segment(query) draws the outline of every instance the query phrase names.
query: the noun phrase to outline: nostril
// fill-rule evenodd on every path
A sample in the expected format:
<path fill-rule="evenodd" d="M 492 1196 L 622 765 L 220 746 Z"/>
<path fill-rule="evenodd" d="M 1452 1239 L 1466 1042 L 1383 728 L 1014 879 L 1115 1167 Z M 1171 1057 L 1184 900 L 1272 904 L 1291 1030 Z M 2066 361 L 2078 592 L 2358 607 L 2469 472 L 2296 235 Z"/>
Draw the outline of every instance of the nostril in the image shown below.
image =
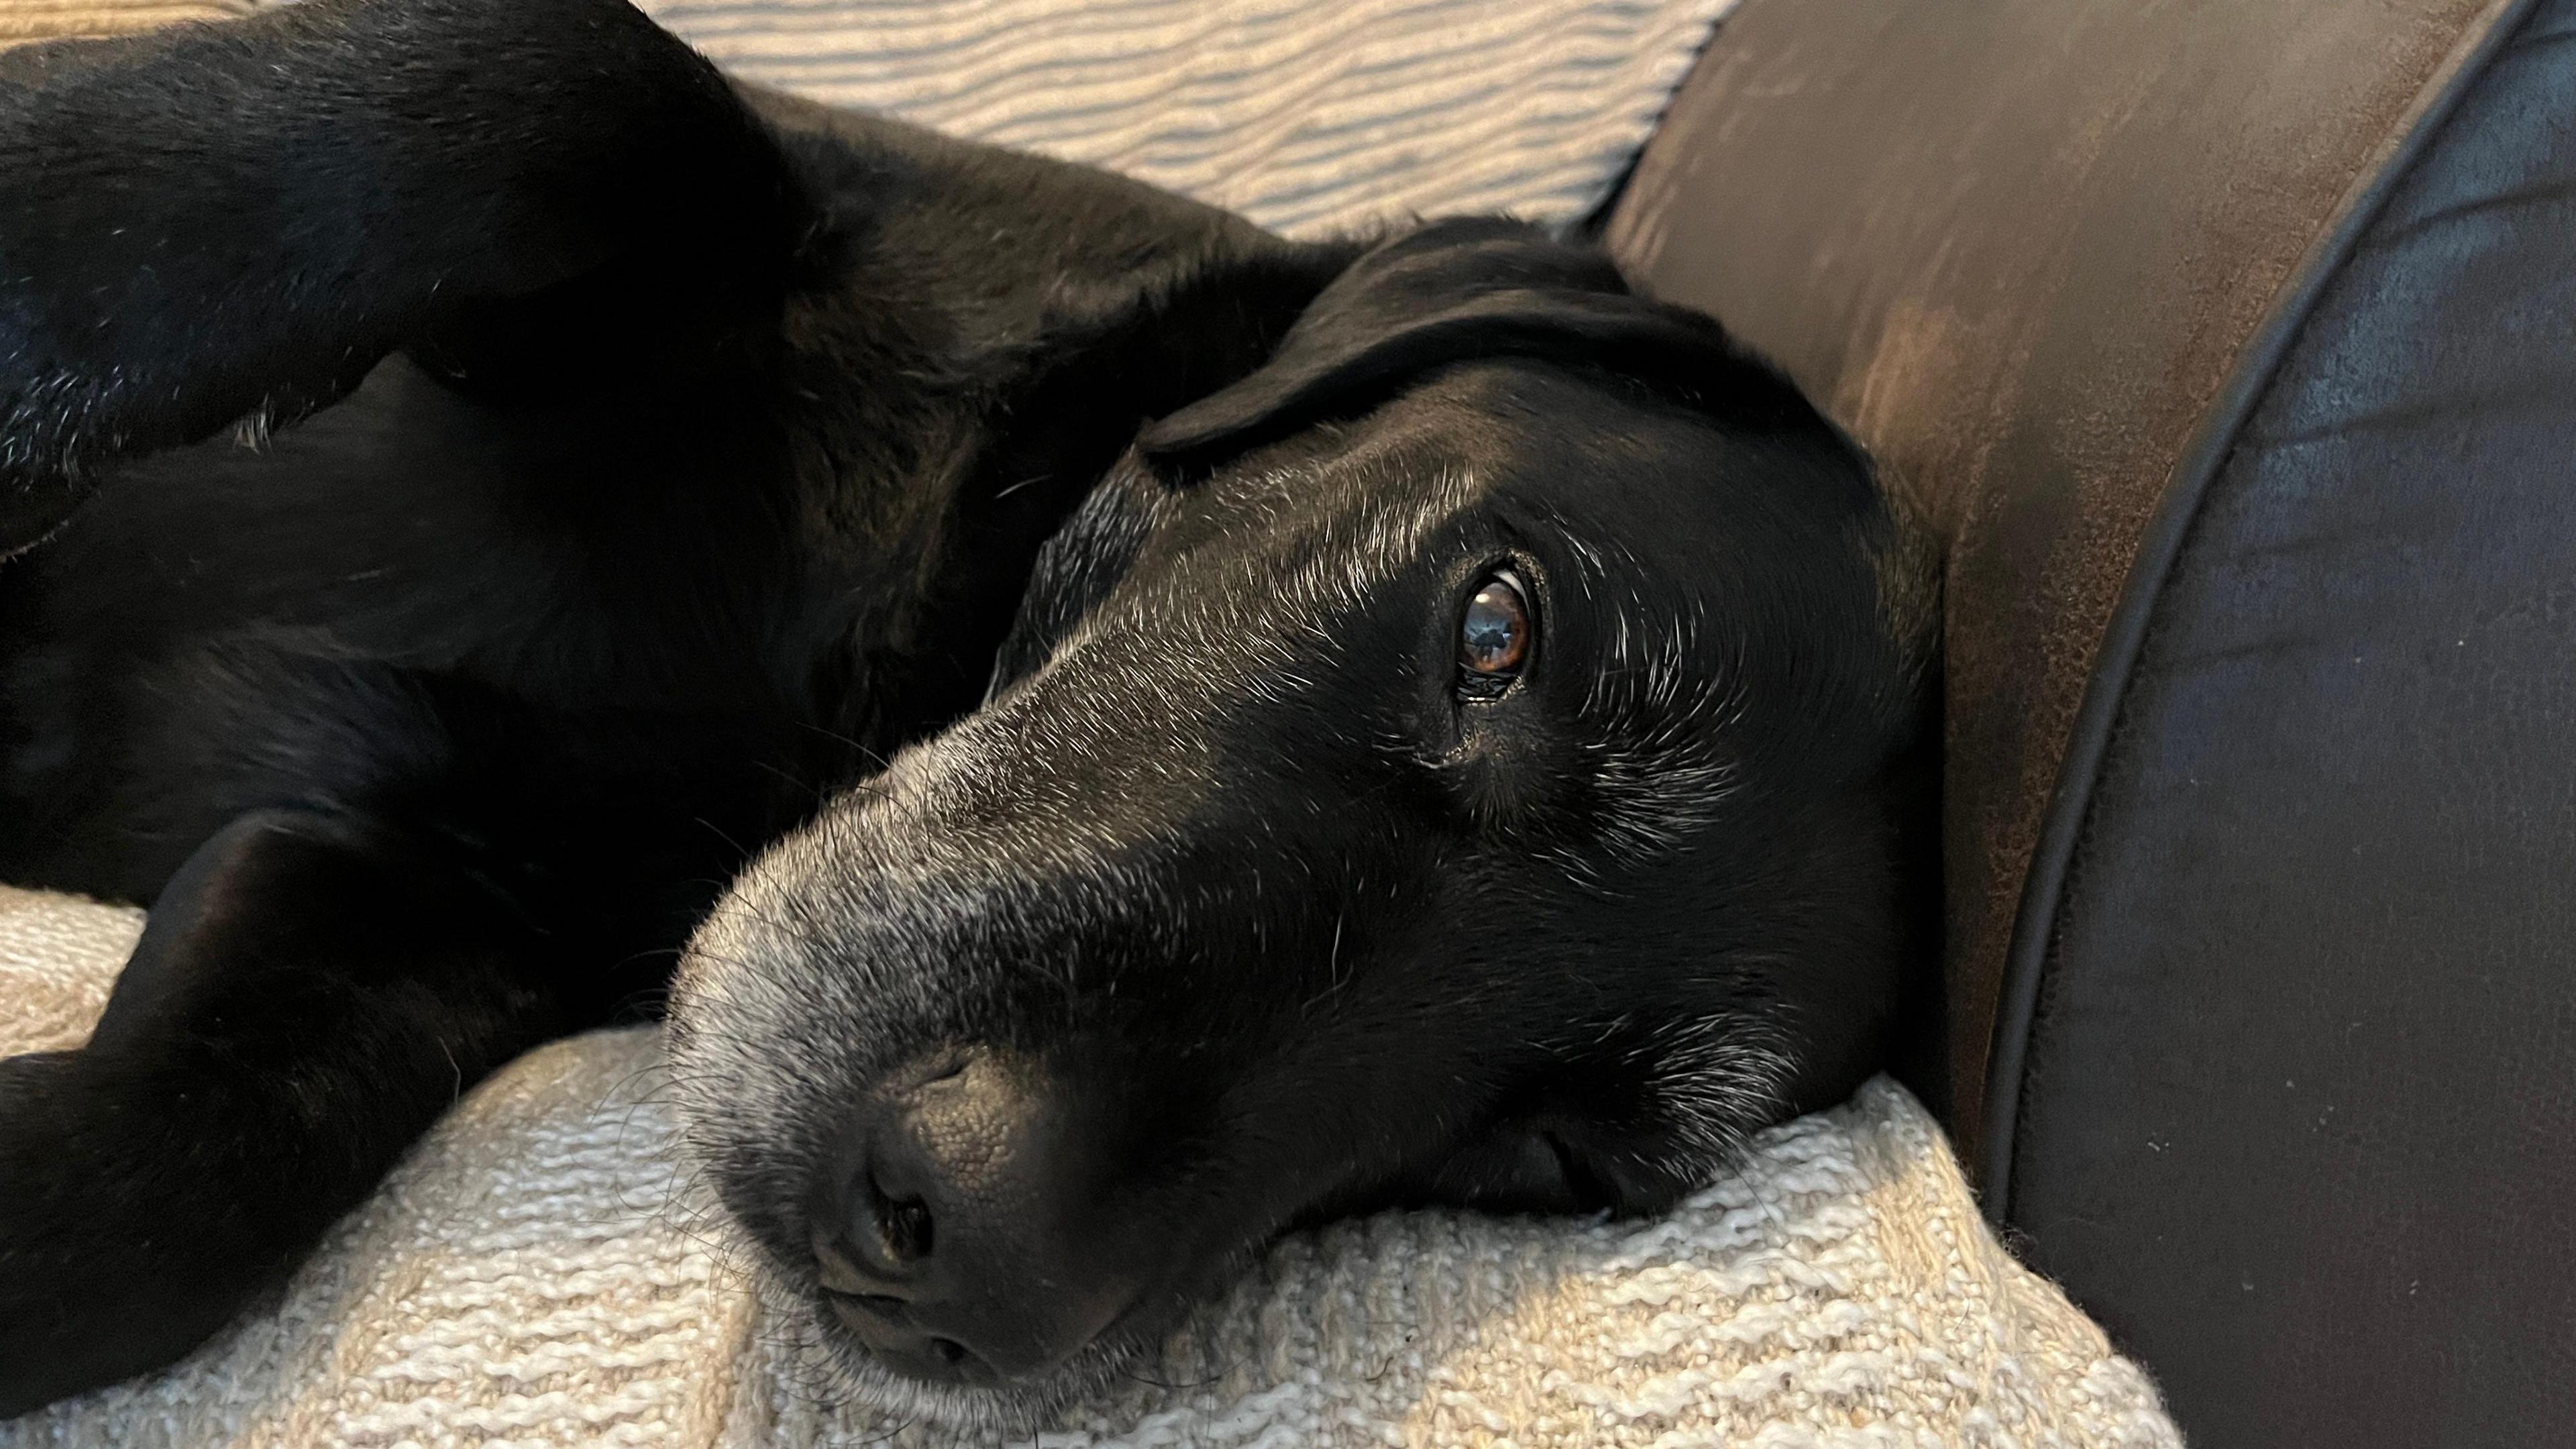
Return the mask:
<path fill-rule="evenodd" d="M 901 1266 L 915 1263 L 931 1255 L 934 1237 L 933 1222 L 927 1203 L 918 1198 L 891 1199 L 870 1183 L 880 1246 L 889 1265 Z"/>
<path fill-rule="evenodd" d="M 939 1336 L 931 1336 L 928 1340 L 928 1347 L 943 1365 L 952 1368 L 962 1365 L 968 1357 L 968 1350 L 956 1340 Z"/>

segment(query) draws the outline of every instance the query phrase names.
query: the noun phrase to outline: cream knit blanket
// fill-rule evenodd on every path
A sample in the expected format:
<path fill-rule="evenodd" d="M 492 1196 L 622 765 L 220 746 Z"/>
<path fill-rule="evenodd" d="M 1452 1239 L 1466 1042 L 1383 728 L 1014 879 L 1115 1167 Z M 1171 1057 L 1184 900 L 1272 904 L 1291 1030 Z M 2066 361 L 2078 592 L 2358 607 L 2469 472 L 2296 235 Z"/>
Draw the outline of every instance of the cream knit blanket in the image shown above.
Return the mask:
<path fill-rule="evenodd" d="M 1508 211 L 1542 223 L 1572 219 L 1599 201 L 1639 147 L 1730 0 L 639 0 L 643 8 L 732 72 L 831 104 L 875 108 L 945 132 L 1105 167 L 1220 205 L 1292 235 L 1347 230 L 1406 215 Z"/>
<path fill-rule="evenodd" d="M 1764 1133 L 1737 1171 L 1661 1219 L 1620 1224 L 1392 1213 L 1289 1239 L 1119 1394 L 1038 1439 L 1045 1449 L 1133 1446 L 1287 1449 L 1334 1446 L 1710 1446 L 2178 1446 L 2151 1382 L 2051 1285 L 2014 1262 L 1984 1226 L 1939 1130 L 1903 1089 L 1880 1079 L 1846 1105 Z M 798 1349 L 805 1324 L 757 1304 L 700 1217 L 677 1206 L 654 1032 L 599 1032 L 537 1050 L 469 1094 L 365 1207 L 341 1225 L 283 1296 L 171 1371 L 0 1425 L 0 1449 L 40 1446 L 401 1445 L 934 1446 L 996 1442 L 885 1420 L 839 1397 Z M 140 925 L 138 912 L 0 888 L 0 1054 L 81 1041 Z"/>

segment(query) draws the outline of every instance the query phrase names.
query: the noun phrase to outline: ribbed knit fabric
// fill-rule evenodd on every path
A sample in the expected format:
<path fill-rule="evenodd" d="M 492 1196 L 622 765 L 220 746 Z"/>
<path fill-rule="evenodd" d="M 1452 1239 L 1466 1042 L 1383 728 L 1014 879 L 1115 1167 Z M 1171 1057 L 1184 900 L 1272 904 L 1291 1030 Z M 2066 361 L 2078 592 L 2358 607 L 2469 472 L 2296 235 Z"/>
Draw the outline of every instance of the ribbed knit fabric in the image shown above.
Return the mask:
<path fill-rule="evenodd" d="M 1940 1133 L 1903 1089 L 1881 1079 L 1845 1106 L 1763 1134 L 1737 1170 L 1662 1219 L 1627 1223 L 1509 1220 L 1445 1213 L 1386 1214 L 1291 1238 L 1112 1401 L 1082 1409 L 1037 1441 L 1049 1449 L 1155 1446 L 1286 1449 L 1352 1446 L 1882 1449 L 1886 1446 L 2178 1446 L 2153 1387 L 2055 1288 L 2012 1261 L 1983 1225 Z M 798 1351 L 813 1326 L 759 1305 L 733 1272 L 717 1225 L 677 1207 L 654 1032 L 597 1032 L 536 1051 L 471 1092 L 285 1292 L 176 1369 L 0 1425 L 0 1448 L 403 1445 L 948 1446 L 1007 1442 L 880 1419 Z M 0 1054 L 77 1044 L 140 924 L 137 912 L 0 889 Z"/>
<path fill-rule="evenodd" d="M 1541 222 L 1573 218 L 1598 201 L 1640 146 L 1729 0 L 904 0 L 642 0 L 645 9 L 733 72 L 831 103 L 878 109 L 952 133 L 1109 167 L 1228 208 L 1290 234 L 1335 231 L 1409 214 L 1510 211 Z"/>
<path fill-rule="evenodd" d="M 67 36 L 118 34 L 188 20 L 220 19 L 247 13 L 254 8 L 254 0 L 0 0 L 0 45 Z"/>

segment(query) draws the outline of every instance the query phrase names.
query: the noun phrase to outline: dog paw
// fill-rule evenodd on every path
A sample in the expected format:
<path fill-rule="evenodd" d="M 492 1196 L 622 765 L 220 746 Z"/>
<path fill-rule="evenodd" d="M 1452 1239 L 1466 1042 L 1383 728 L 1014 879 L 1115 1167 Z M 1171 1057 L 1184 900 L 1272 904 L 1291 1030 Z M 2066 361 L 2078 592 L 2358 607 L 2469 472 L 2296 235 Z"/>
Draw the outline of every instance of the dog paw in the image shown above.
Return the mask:
<path fill-rule="evenodd" d="M 161 1189 L 189 1168 L 136 1126 L 137 1102 L 119 1101 L 112 1080 L 77 1051 L 0 1059 L 0 1420 L 25 1413 L 63 1397 L 125 1378 L 175 1359 L 224 1325 L 241 1299 L 225 1282 L 242 1277 L 184 1200 L 168 1200 Z"/>

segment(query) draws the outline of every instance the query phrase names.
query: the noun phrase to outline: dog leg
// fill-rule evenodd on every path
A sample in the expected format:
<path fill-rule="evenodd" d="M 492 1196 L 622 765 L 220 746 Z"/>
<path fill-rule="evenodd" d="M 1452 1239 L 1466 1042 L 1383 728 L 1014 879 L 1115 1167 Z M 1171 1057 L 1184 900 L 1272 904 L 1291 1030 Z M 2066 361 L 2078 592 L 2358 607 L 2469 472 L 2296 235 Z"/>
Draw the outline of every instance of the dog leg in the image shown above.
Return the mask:
<path fill-rule="evenodd" d="M 532 935 L 503 899 L 427 849 L 375 824 L 295 811 L 261 811 L 240 818 L 198 850 L 165 890 L 90 1042 L 80 1050 L 0 1060 L 0 1419 L 173 1360 L 215 1332 L 253 1297 L 276 1286 L 462 1091 L 520 1050 L 563 1029 L 559 1004 L 524 965 Z"/>
<path fill-rule="evenodd" d="M 620 0 L 310 0 L 243 20 L 0 53 L 0 553 L 31 543 L 70 513 L 102 463 L 207 437 L 231 424 L 287 422 L 346 393 L 390 350 L 423 348 L 452 377 L 558 387 L 587 367 L 650 369 L 711 355 L 710 339 L 757 329 L 758 308 L 775 300 L 804 221 L 801 200 L 770 137 L 713 67 Z"/>

